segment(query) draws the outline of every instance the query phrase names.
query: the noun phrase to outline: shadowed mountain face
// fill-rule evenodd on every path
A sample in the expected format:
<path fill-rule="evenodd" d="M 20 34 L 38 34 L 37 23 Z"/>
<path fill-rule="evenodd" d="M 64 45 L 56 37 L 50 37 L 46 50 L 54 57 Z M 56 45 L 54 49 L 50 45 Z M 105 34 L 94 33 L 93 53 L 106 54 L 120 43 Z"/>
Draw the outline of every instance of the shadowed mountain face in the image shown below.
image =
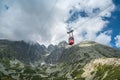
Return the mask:
<path fill-rule="evenodd" d="M 119 80 L 120 78 L 120 50 L 115 49 L 111 47 L 107 46 L 91 41 L 87 41 L 81 42 L 75 45 L 71 46 L 67 45 L 68 44 L 64 41 L 61 42 L 57 45 L 50 45 L 47 47 L 43 46 L 45 45 L 33 44 L 26 43 L 23 41 L 16 41 L 0 40 L 0 80 Z"/>
<path fill-rule="evenodd" d="M 40 60 L 44 57 L 41 57 L 47 53 L 46 48 L 44 45 L 34 44 L 25 43 L 24 41 L 12 41 L 4 40 L 0 40 L 0 59 L 5 59 L 3 58 L 12 59 L 17 59 L 23 62 L 24 63 L 28 64 L 28 63 Z"/>

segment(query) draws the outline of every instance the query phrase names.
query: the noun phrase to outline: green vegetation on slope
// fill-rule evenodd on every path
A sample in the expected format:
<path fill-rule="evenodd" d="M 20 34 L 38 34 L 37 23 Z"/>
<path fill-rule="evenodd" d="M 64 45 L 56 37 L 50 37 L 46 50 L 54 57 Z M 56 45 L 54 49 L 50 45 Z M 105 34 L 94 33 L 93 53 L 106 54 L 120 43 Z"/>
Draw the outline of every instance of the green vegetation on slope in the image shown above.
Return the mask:
<path fill-rule="evenodd" d="M 116 66 L 117 65 L 101 65 L 97 66 L 97 71 L 94 78 L 96 80 L 103 80 L 101 79 L 106 80 L 120 80 L 120 65 Z M 105 76 L 105 74 L 106 74 L 106 75 Z"/>

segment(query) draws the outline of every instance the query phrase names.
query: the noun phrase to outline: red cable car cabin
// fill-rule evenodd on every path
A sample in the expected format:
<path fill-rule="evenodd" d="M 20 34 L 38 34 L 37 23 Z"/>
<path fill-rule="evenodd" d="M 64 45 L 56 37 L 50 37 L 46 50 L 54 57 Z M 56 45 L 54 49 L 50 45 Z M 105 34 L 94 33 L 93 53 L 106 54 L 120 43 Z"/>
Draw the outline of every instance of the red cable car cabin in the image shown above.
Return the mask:
<path fill-rule="evenodd" d="M 66 33 L 70 34 L 69 35 L 69 37 L 68 41 L 69 45 L 73 45 L 74 43 L 73 30 L 70 31 Z"/>
<path fill-rule="evenodd" d="M 74 39 L 75 38 L 71 37 L 69 39 L 69 45 L 73 45 L 74 43 Z"/>

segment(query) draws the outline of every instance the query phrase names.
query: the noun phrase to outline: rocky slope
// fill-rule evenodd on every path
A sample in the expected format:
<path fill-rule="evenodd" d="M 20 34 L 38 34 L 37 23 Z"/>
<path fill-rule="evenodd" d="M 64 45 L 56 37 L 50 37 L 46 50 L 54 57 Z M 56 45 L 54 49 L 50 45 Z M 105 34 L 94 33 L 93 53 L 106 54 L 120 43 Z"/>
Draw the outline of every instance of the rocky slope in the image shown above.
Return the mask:
<path fill-rule="evenodd" d="M 80 76 L 85 77 L 86 80 L 116 80 L 114 79 L 119 80 L 120 78 L 120 59 L 114 58 L 99 58 L 101 59 L 97 59 L 93 60 L 89 63 L 85 65 L 83 69 L 84 71 L 84 73 Z"/>
<path fill-rule="evenodd" d="M 72 47 L 65 50 L 64 51 L 59 60 L 61 62 L 65 62 L 63 61 L 67 62 L 71 62 L 69 63 L 74 62 L 72 63 L 79 61 L 83 61 L 81 62 L 93 59 L 102 58 L 109 58 L 114 57 L 119 58 L 120 56 L 120 51 L 112 48 L 112 47 L 107 46 L 100 44 L 97 43 L 92 41 L 84 41 L 86 42 L 82 42 L 76 45 L 72 46 Z"/>
<path fill-rule="evenodd" d="M 31 46 L 30 52 L 28 56 L 27 54 L 28 54 L 26 49 L 28 49 L 28 46 L 29 44 L 22 42 L 14 42 L 8 41 L 7 43 L 3 41 L 1 42 L 0 40 L 0 55 L 2 55 L 2 57 L 0 59 L 0 80 L 120 80 L 120 50 L 115 49 L 111 47 L 107 46 L 91 41 L 79 42 L 81 43 L 72 46 L 68 46 L 66 42 L 64 41 L 57 45 L 51 45 L 46 48 L 45 46 L 36 44 L 32 45 Z M 44 61 L 44 64 L 41 65 L 41 61 L 43 63 Z M 37 64 L 36 66 L 32 63 L 36 63 Z M 22 56 L 22 59 L 18 57 L 18 54 L 21 58 Z M 25 64 L 28 63 L 30 64 Z"/>

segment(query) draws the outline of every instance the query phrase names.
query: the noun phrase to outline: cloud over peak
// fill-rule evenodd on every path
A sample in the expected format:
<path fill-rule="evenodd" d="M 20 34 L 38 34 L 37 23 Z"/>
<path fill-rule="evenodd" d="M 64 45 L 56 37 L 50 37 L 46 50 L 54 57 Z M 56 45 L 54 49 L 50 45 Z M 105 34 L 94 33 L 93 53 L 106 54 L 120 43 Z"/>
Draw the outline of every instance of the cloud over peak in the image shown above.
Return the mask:
<path fill-rule="evenodd" d="M 37 41 L 37 42 L 46 44 L 51 43 L 55 44 L 63 40 L 67 40 L 67 29 L 68 27 L 66 21 L 70 21 L 69 24 L 69 25 L 73 27 L 73 29 L 78 28 L 75 30 L 75 34 L 74 34 L 76 42 L 80 42 L 79 41 L 88 39 L 89 40 L 93 40 L 100 41 L 97 39 L 102 39 L 104 35 L 108 36 L 109 40 L 105 43 L 109 44 L 110 40 L 110 35 L 106 35 L 105 33 L 101 33 L 98 38 L 97 32 L 98 33 L 99 32 L 107 25 L 108 21 L 105 21 L 101 18 L 104 17 L 109 17 L 111 16 L 111 12 L 113 11 L 115 7 L 112 1 L 113 0 L 102 0 L 100 1 L 98 0 L 53 0 L 46 0 L 48 1 L 42 0 L 18 0 L 14 1 L 14 0 L 9 1 L 3 0 L 1 5 L 0 6 L 0 38 L 5 38 L 13 40 L 18 40 L 33 41 Z M 4 5 L 10 6 L 9 7 L 9 9 L 5 9 Z M 100 13 L 97 17 L 95 17 L 91 19 L 91 17 L 96 16 L 94 15 Z M 104 10 L 101 14 L 100 12 L 103 10 Z M 106 7 L 111 6 L 108 8 Z M 99 1 L 99 3 L 98 5 L 98 1 Z"/>

